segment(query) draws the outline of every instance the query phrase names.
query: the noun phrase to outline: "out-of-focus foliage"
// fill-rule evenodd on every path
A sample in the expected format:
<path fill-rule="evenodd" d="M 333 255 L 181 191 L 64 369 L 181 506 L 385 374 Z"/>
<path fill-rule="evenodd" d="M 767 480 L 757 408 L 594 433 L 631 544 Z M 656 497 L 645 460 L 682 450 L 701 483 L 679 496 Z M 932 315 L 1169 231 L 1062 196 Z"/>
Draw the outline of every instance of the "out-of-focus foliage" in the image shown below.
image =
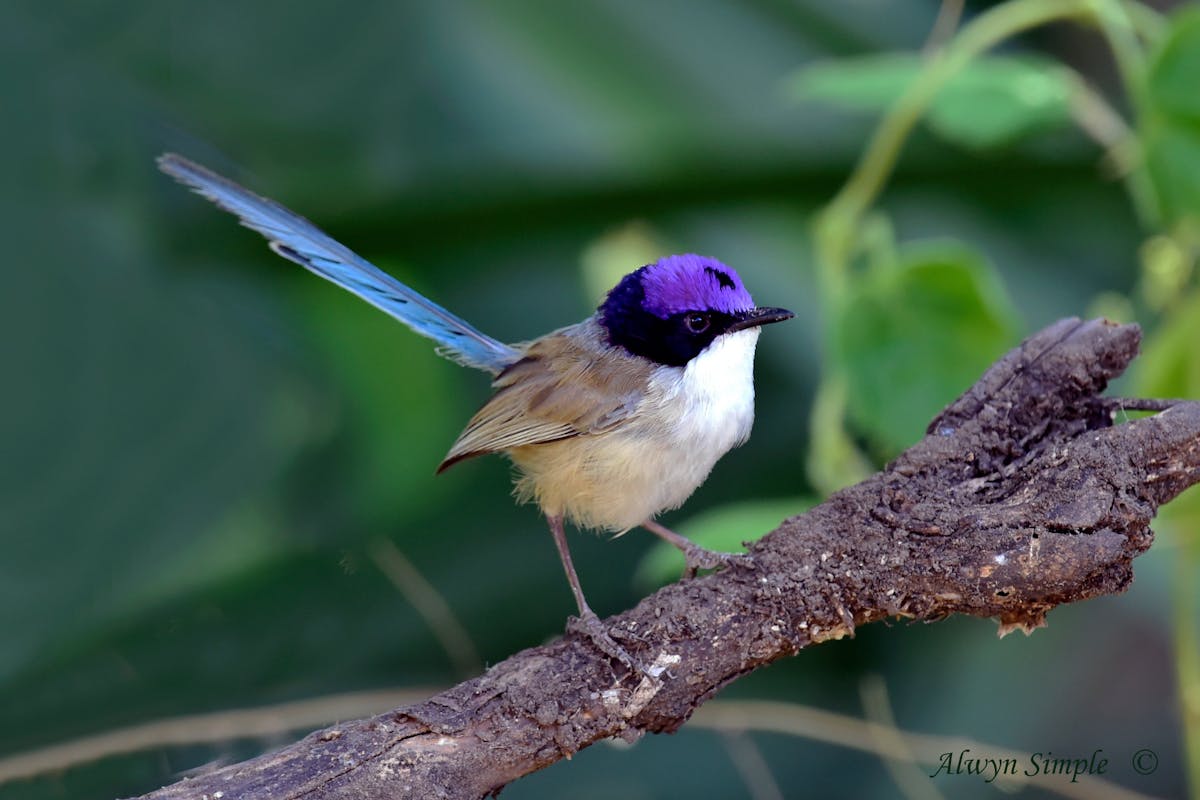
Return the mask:
<path fill-rule="evenodd" d="M 1156 188 L 1161 212 L 1167 221 L 1190 221 L 1194 228 L 1200 213 L 1200 94 L 1196 87 L 1200 66 L 1200 8 L 1179 15 L 1149 66 L 1146 84 L 1146 107 L 1142 132 L 1148 166 Z"/>
<path fill-rule="evenodd" d="M 1050 59 L 994 56 L 976 60 L 954 76 L 933 100 L 926 115 L 930 127 L 949 142 L 980 148 L 1004 145 L 1036 131 L 1060 127 L 1070 120 L 1069 104 L 1072 86 L 1063 69 Z M 923 69 L 925 61 L 916 53 L 900 53 L 820 63 L 800 71 L 793 83 L 798 98 L 823 100 L 852 108 L 879 111 L 887 109 Z"/>
<path fill-rule="evenodd" d="M 899 264 L 885 263 L 868 268 L 855 282 L 833 330 L 833 353 L 847 371 L 851 422 L 891 453 L 898 452 L 922 435 L 930 419 L 930 409 L 939 407 L 971 383 L 1017 339 L 1017 318 L 994 271 L 980 257 L 958 244 L 926 244 L 901 252 Z"/>
<path fill-rule="evenodd" d="M 257 237 L 153 170 L 156 154 L 175 149 L 286 203 L 368 258 L 498 337 L 517 342 L 584 317 L 617 275 L 664 250 L 708 252 L 735 265 L 759 302 L 795 309 L 797 319 L 765 330 L 758 351 L 756 432 L 666 524 L 730 548 L 902 449 L 992 358 L 1030 330 L 1093 305 L 1129 309 L 1146 328 L 1146 356 L 1118 392 L 1198 396 L 1196 251 L 1200 250 L 1200 12 L 1191 4 L 1166 18 L 1134 2 L 1051 0 L 967 5 L 962 33 L 927 46 L 937 2 L 582 1 L 171 4 L 138 0 L 59 6 L 20 1 L 5 12 L 0 60 L 7 173 L 0 187 L 6 263 L 0 327 L 6 378 L 0 406 L 0 756 L 170 716 L 243 708 L 364 688 L 448 683 L 458 677 L 430 626 L 374 563 L 372 543 L 390 539 L 442 596 L 489 664 L 560 631 L 573 604 L 537 510 L 513 506 L 503 460 L 482 458 L 434 478 L 433 467 L 487 391 L 485 378 L 448 363 L 388 317 L 270 254 Z M 1178 694 L 1200 696 L 1186 632 L 1197 617 L 1195 492 L 1172 506 L 1170 536 L 1139 560 L 1131 593 L 1055 612 L 1049 630 L 1000 642 L 982 621 L 868 628 L 737 682 L 730 692 L 860 713 L 860 676 L 883 675 L 899 725 L 1036 752 L 1110 755 L 1113 781 L 1156 796 L 1182 796 L 1189 757 Z M 784 796 L 893 796 L 898 790 L 877 758 L 809 741 L 755 733 L 763 767 L 726 739 L 690 728 L 622 750 L 598 747 L 507 788 L 505 797 L 744 796 L 746 770 L 765 770 Z M 280 743 L 251 738 L 128 754 L 0 785 L 0 799 L 102 798 L 143 793 L 209 761 L 242 758 Z M 572 549 L 591 604 L 603 613 L 629 606 L 647 589 L 634 576 L 670 574 L 649 535 L 637 530 L 616 540 L 572 533 Z M 888 148 L 867 150 L 877 123 L 915 90 L 935 87 Z M 995 40 L 933 83 L 940 54 L 962 55 L 967 34 Z M 946 797 L 990 791 L 974 777 L 930 779 Z M 1128 756 L 1146 746 L 1162 759 L 1154 776 L 1133 773 Z M 1051 18 L 1064 24 L 1013 36 Z"/>

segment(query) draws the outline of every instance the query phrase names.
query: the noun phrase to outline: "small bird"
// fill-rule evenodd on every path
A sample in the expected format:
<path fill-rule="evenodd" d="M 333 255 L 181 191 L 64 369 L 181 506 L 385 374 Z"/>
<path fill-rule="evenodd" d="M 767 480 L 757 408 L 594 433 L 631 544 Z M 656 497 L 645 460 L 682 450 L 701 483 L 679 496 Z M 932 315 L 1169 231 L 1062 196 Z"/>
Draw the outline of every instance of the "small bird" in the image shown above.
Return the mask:
<path fill-rule="evenodd" d="M 754 414 L 753 358 L 761 326 L 794 317 L 788 309 L 756 307 L 736 271 L 714 259 L 692 254 L 670 255 L 623 276 L 591 317 L 528 342 L 509 345 L 493 339 L 385 273 L 286 208 L 174 153 L 157 159 L 161 170 L 237 217 L 241 223 L 267 237 L 271 250 L 357 295 L 438 344 L 438 354 L 494 375 L 494 394 L 470 420 L 437 469 L 438 473 L 465 459 L 489 453 L 506 453 L 518 470 L 515 493 L 521 502 L 535 501 L 547 519 L 580 614 L 569 624 L 587 634 L 603 651 L 631 666 L 633 661 L 613 639 L 585 600 L 568 548 L 563 523 L 620 534 L 640 525 L 682 550 L 688 575 L 729 562 L 737 556 L 707 550 L 654 521 L 658 513 L 679 507 L 706 478 L 720 457 L 749 438 Z"/>

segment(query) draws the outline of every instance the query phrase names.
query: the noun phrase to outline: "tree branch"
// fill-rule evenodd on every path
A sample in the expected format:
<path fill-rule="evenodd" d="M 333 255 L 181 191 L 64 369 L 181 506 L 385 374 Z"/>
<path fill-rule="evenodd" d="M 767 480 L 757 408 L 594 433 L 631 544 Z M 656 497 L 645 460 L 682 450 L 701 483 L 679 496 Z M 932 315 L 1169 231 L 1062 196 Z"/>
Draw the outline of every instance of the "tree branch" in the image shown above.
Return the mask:
<path fill-rule="evenodd" d="M 1132 579 L 1132 560 L 1152 544 L 1150 522 L 1158 507 L 1200 480 L 1200 403 L 1182 402 L 1156 415 L 1113 426 L 1121 402 L 1098 396 L 1137 354 L 1138 327 L 1066 319 L 1046 328 L 1006 355 L 931 423 L 928 435 L 881 472 L 783 525 L 751 546 L 747 565 L 671 585 L 606 621 L 613 636 L 656 677 L 630 673 L 575 635 L 516 654 L 487 672 L 421 703 L 317 732 L 287 748 L 152 792 L 145 800 L 235 798 L 479 798 L 604 738 L 674 731 L 708 698 L 737 677 L 808 646 L 852 634 L 856 626 L 889 617 L 936 619 L 955 613 L 1000 618 L 1002 632 L 1039 627 L 1053 606 L 1123 590 Z"/>

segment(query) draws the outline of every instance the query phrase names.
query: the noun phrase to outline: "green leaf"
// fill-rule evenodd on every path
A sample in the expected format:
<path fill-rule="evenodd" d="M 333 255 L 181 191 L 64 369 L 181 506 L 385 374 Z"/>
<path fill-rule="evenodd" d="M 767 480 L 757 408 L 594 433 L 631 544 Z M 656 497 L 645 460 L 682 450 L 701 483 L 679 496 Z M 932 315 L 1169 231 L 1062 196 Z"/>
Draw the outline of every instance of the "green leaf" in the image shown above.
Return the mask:
<path fill-rule="evenodd" d="M 837 367 L 846 372 L 849 389 L 848 403 L 852 422 L 890 455 L 920 439 L 931 417 L 970 385 L 1017 337 L 1017 317 L 997 276 L 981 257 L 961 244 L 940 243 L 904 248 L 898 264 L 870 269 L 852 289 L 850 298 L 834 319 L 833 342 Z"/>
<path fill-rule="evenodd" d="M 801 101 L 818 100 L 856 110 L 882 110 L 887 108 L 911 82 L 919 70 L 922 61 L 914 55 L 907 53 L 894 53 L 841 59 L 815 63 L 804 67 L 794 74 L 789 82 L 792 95 Z"/>
<path fill-rule="evenodd" d="M 1200 340 L 1200 291 L 1195 291 L 1182 301 L 1167 318 L 1166 322 L 1155 330 L 1145 341 L 1142 354 L 1134 364 L 1135 392 L 1138 396 L 1157 397 L 1200 398 L 1200 350 L 1195 346 Z"/>
<path fill-rule="evenodd" d="M 1200 9 L 1192 7 L 1175 16 L 1160 46 L 1151 57 L 1147 75 L 1147 95 L 1153 106 L 1165 115 L 1200 124 L 1200 15 Z"/>
<path fill-rule="evenodd" d="M 743 552 L 743 542 L 754 540 L 777 527 L 786 518 L 806 511 L 817 502 L 809 498 L 758 500 L 734 503 L 703 512 L 685 521 L 677 530 L 695 543 L 708 549 L 723 552 Z M 635 585 L 646 590 L 678 579 L 684 567 L 684 560 L 680 550 L 660 540 L 641 560 L 634 576 Z"/>
<path fill-rule="evenodd" d="M 1162 217 L 1169 223 L 1184 217 L 1200 217 L 1200 91 L 1197 87 L 1200 74 L 1200 10 L 1193 9 L 1174 17 L 1168 33 L 1151 57 L 1146 79 L 1145 106 L 1138 122 L 1147 172 L 1154 187 Z"/>
<path fill-rule="evenodd" d="M 945 138 L 969 147 L 984 148 L 1002 145 L 1034 132 L 1067 124 L 1070 118 L 1069 105 L 1071 86 L 1065 72 L 1050 63 L 996 57 L 973 63 L 951 81 L 950 85 L 937 97 L 929 114 L 930 126 Z"/>
<path fill-rule="evenodd" d="M 1142 135 L 1147 169 L 1158 198 L 1160 210 L 1168 222 L 1184 217 L 1200 217 L 1200 130 L 1166 118 L 1148 119 L 1143 122 Z"/>
<path fill-rule="evenodd" d="M 928 110 L 928 124 L 940 137 L 970 148 L 998 147 L 1037 131 L 1065 124 L 1070 120 L 1069 100 L 1073 89 L 1067 73 L 1048 60 L 995 56 L 974 60 L 943 87 Z M 797 98 L 828 101 L 851 109 L 882 110 L 890 106 L 909 86 L 926 64 L 916 54 L 889 54 L 828 62 L 804 68 L 792 81 L 792 89 Z"/>

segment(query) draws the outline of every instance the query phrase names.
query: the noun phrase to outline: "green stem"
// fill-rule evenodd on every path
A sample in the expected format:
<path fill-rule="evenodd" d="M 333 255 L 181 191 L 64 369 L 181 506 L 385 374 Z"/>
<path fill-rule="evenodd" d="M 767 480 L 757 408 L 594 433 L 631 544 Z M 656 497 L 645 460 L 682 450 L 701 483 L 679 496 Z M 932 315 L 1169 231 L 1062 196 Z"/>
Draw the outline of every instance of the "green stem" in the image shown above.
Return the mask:
<path fill-rule="evenodd" d="M 959 34 L 937 53 L 883 118 L 849 180 L 822 214 L 817 231 L 818 254 L 826 290 L 832 295 L 827 300 L 839 300 L 843 288 L 856 228 L 890 177 L 904 143 L 941 88 L 971 60 L 1018 33 L 1056 20 L 1087 15 L 1093 13 L 1095 0 L 1011 0 L 982 14 L 963 28 Z"/>
<path fill-rule="evenodd" d="M 1166 34 L 1169 24 L 1165 16 L 1150 6 L 1136 0 L 1124 0 L 1121 4 L 1140 37 L 1147 43 L 1156 43 Z"/>
<path fill-rule="evenodd" d="M 1158 219 L 1158 202 L 1146 172 L 1140 168 L 1142 156 L 1138 137 L 1116 110 L 1081 75 L 1067 67 L 1062 67 L 1071 85 L 1071 114 L 1076 125 L 1105 150 L 1105 156 L 1109 169 L 1124 182 L 1138 220 L 1148 229 L 1153 229 Z"/>
<path fill-rule="evenodd" d="M 1194 591 L 1196 574 L 1200 567 L 1200 540 L 1189 540 L 1180 525 L 1175 532 L 1181 546 L 1181 551 L 1173 581 L 1173 603 L 1175 662 L 1183 738 L 1184 757 L 1191 797 L 1200 800 L 1200 640 L 1197 633 L 1200 629 L 1200 617 L 1197 613 Z"/>
<path fill-rule="evenodd" d="M 1123 84 L 1135 108 L 1142 107 L 1142 95 L 1143 77 L 1145 70 L 1145 54 L 1127 4 L 1114 0 L 1094 0 L 1092 7 L 1093 15 L 1112 49 Z"/>
<path fill-rule="evenodd" d="M 1149 23 L 1148 13 L 1139 13 L 1138 9 L 1151 14 L 1156 13 L 1139 4 L 1117 0 L 1095 0 L 1095 17 L 1113 52 L 1128 97 L 1136 118 L 1144 119 L 1148 108 L 1145 89 L 1147 62 L 1144 40 L 1156 41 L 1163 35 L 1162 18 L 1157 18 L 1158 25 L 1153 36 L 1147 36 L 1145 28 Z M 1132 135 L 1126 144 L 1127 156 L 1134 167 L 1127 173 L 1126 184 L 1139 221 L 1148 228 L 1161 227 L 1163 221 L 1158 199 L 1147 173 L 1142 167 L 1141 138 Z"/>

